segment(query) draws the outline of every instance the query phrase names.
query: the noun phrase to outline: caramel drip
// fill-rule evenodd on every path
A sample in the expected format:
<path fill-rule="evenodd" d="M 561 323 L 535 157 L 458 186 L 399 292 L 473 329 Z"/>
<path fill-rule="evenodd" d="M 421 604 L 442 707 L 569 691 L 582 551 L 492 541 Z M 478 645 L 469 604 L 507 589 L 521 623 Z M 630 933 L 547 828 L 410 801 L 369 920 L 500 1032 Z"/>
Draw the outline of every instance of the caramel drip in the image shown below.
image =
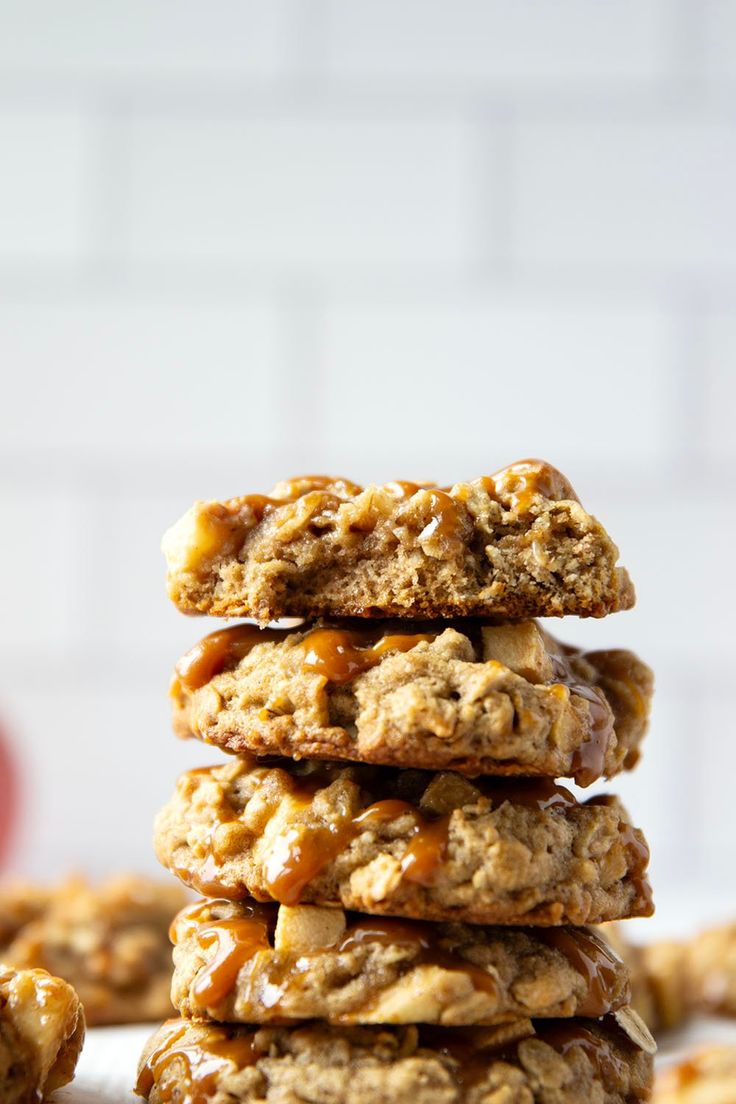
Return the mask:
<path fill-rule="evenodd" d="M 538 1021 L 534 1022 L 534 1034 L 517 1040 L 484 1046 L 473 1030 L 461 1031 L 444 1028 L 422 1028 L 420 1035 L 420 1045 L 429 1046 L 450 1058 L 455 1066 L 453 1074 L 461 1088 L 468 1090 L 483 1080 L 494 1061 L 517 1062 L 518 1047 L 529 1038 L 540 1039 L 564 1056 L 575 1046 L 582 1049 L 606 1087 L 610 1089 L 616 1081 L 627 1083 L 627 1065 L 624 1059 L 616 1054 L 608 1040 L 575 1020 Z"/>
<path fill-rule="evenodd" d="M 431 820 L 425 819 L 416 807 L 406 802 L 396 799 L 388 799 L 372 804 L 353 821 L 356 828 L 373 823 L 385 823 L 407 814 L 411 815 L 415 821 L 411 841 L 401 861 L 401 869 L 403 877 L 406 881 L 424 886 L 432 885 L 438 866 L 444 861 L 448 844 L 450 815 Z"/>
<path fill-rule="evenodd" d="M 604 771 L 607 752 L 615 736 L 614 729 L 614 717 L 610 707 L 602 692 L 590 686 L 577 682 L 565 681 L 570 691 L 585 700 L 589 706 L 590 728 L 588 737 L 573 753 L 571 768 L 572 775 L 580 786 L 585 787 L 601 777 Z"/>
<path fill-rule="evenodd" d="M 319 876 L 329 864 L 349 843 L 355 833 L 352 821 L 346 820 L 333 826 L 307 827 L 296 825 L 286 831 L 280 838 L 266 865 L 265 878 L 268 891 L 274 899 L 287 906 L 297 905 L 307 884 Z"/>
<path fill-rule="evenodd" d="M 349 925 L 336 948 L 326 947 L 296 957 L 292 955 L 273 963 L 274 977 L 269 988 L 268 1009 L 277 1008 L 284 991 L 309 967 L 308 962 L 322 954 L 343 954 L 371 944 L 407 948 L 414 954 L 409 968 L 419 965 L 432 965 L 467 977 L 475 989 L 496 997 L 498 993 L 496 982 L 490 973 L 457 954 L 438 945 L 436 933 L 430 923 L 364 917 Z M 185 929 L 180 928 L 177 942 L 193 937 L 207 957 L 215 947 L 214 954 L 198 975 L 193 986 L 193 994 L 205 1007 L 214 1008 L 233 991 L 241 968 L 258 953 L 271 948 L 270 934 L 276 910 L 254 904 L 248 907 L 254 916 L 209 921 L 210 903 L 201 903 L 181 912 L 178 919 Z M 200 926 L 195 924 L 197 913 L 206 918 Z"/>
<path fill-rule="evenodd" d="M 255 625 L 246 623 L 218 630 L 206 636 L 179 660 L 176 666 L 176 679 L 185 690 L 192 692 L 202 687 L 221 671 L 234 666 L 258 644 L 283 640 L 289 630 L 277 630 L 261 629 Z"/>
<path fill-rule="evenodd" d="M 621 961 L 612 949 L 591 932 L 580 929 L 558 928 L 542 928 L 536 933 L 539 939 L 562 954 L 572 967 L 586 982 L 585 999 L 577 1005 L 576 1015 L 591 1018 L 598 1018 L 627 1002 L 630 996 L 628 989 L 620 990 Z"/>
<path fill-rule="evenodd" d="M 446 855 L 451 814 L 429 818 L 414 804 L 398 798 L 386 798 L 370 804 L 355 816 L 346 811 L 328 824 L 311 825 L 306 821 L 295 823 L 276 839 L 265 864 L 265 883 L 270 897 L 286 905 L 297 905 L 306 886 L 321 874 L 364 828 L 387 823 L 406 815 L 413 819 L 410 840 L 401 861 L 402 874 L 406 881 L 425 886 L 431 885 L 436 872 Z M 482 778 L 475 781 L 480 795 L 485 796 L 496 808 L 507 802 L 544 811 L 574 807 L 578 804 L 571 792 L 548 779 L 511 781 Z M 249 896 L 244 889 L 223 886 L 218 880 L 217 863 L 211 851 L 206 855 L 198 876 L 177 866 L 173 872 L 203 895 L 238 900 Z M 292 777 L 292 793 L 308 815 L 318 791 L 333 782 L 334 769 L 328 762 L 302 779 Z M 630 847 L 639 846 L 636 837 L 632 837 Z M 395 772 L 388 772 L 389 786 Z M 205 768 L 205 774 L 220 768 Z"/>
<path fill-rule="evenodd" d="M 228 907 L 231 903 L 229 899 L 221 897 L 202 899 L 194 902 L 181 909 L 174 918 L 169 928 L 169 938 L 173 945 L 179 945 L 194 935 L 205 926 L 221 922 L 214 914 L 220 909 Z M 240 916 L 237 918 L 249 921 L 254 920 L 264 924 L 269 932 L 275 927 L 278 907 L 272 903 L 262 903 L 251 899 L 240 902 L 239 907 Z"/>
<path fill-rule="evenodd" d="M 416 953 L 412 965 L 432 965 L 467 976 L 475 988 L 496 997 L 498 993 L 497 985 L 491 974 L 456 954 L 445 950 L 437 945 L 437 937 L 432 924 L 382 918 L 372 918 L 359 921 L 346 930 L 338 947 L 340 953 L 371 943 L 378 943 L 389 946 L 409 947 Z"/>
<path fill-rule="evenodd" d="M 407 652 L 421 642 L 434 640 L 438 633 L 391 634 L 383 635 L 379 632 L 330 628 L 317 628 L 307 634 L 300 646 L 304 653 L 303 665 L 305 669 L 324 677 L 331 683 L 340 684 L 348 682 L 377 665 L 387 652 Z"/>
<path fill-rule="evenodd" d="M 583 1051 L 605 1086 L 610 1089 L 616 1082 L 626 1084 L 629 1079 L 629 1067 L 625 1058 L 616 1054 L 607 1039 L 575 1021 L 554 1021 L 537 1026 L 537 1036 L 560 1053 L 564 1058 L 572 1048 L 578 1048 Z"/>
<path fill-rule="evenodd" d="M 217 921 L 203 926 L 197 931 L 197 940 L 203 951 L 208 951 L 214 946 L 216 950 L 211 962 L 198 975 L 193 985 L 193 995 L 207 1007 L 215 1006 L 232 991 L 241 968 L 258 952 L 269 949 L 269 935 L 267 923 L 262 919 L 252 917 Z"/>
<path fill-rule="evenodd" d="M 551 465 L 539 460 L 522 460 L 478 481 L 491 498 L 497 501 L 509 498 L 512 509 L 522 513 L 527 513 L 537 497 L 555 501 L 570 499 L 578 501 L 577 495 L 565 477 Z"/>
<path fill-rule="evenodd" d="M 211 898 L 224 898 L 230 901 L 238 901 L 248 896 L 248 891 L 244 888 L 228 887 L 219 880 L 216 860 L 212 854 L 207 854 L 198 875 L 187 867 L 176 865 L 171 867 L 173 873 L 186 885 L 190 887 L 203 896 Z"/>
<path fill-rule="evenodd" d="M 474 783 L 496 808 L 507 801 L 513 804 L 537 809 L 542 812 L 555 808 L 571 808 L 578 805 L 576 798 L 568 789 L 548 778 L 524 779 L 514 779 L 510 780 L 483 777 L 474 779 Z"/>
<path fill-rule="evenodd" d="M 621 840 L 626 851 L 629 863 L 629 878 L 633 885 L 644 915 L 651 915 L 654 909 L 652 890 L 646 875 L 650 855 L 649 848 L 644 840 L 631 823 L 623 822 L 620 830 Z"/>
<path fill-rule="evenodd" d="M 159 1099 L 164 1102 L 174 1101 L 178 1104 L 206 1104 L 216 1090 L 218 1075 L 232 1062 L 238 1070 L 254 1065 L 261 1055 L 255 1044 L 255 1032 L 238 1030 L 235 1034 L 226 1028 L 210 1027 L 205 1034 L 194 1037 L 188 1042 L 185 1037 L 190 1026 L 174 1020 L 162 1027 L 163 1038 L 149 1056 L 140 1071 L 136 1086 L 136 1094 L 147 1097 L 155 1084 L 158 1088 Z"/>

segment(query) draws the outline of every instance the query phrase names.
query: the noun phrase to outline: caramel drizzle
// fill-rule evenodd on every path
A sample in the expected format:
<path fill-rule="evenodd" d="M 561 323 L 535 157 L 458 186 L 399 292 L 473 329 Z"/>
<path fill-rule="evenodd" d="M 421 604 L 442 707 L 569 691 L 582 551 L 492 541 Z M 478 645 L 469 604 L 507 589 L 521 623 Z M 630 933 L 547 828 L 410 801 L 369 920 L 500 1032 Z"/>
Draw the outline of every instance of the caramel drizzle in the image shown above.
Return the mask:
<path fill-rule="evenodd" d="M 153 1086 L 157 1086 L 159 1099 L 164 1102 L 174 1101 L 178 1104 L 206 1104 L 216 1091 L 218 1076 L 231 1062 L 238 1070 L 254 1065 L 262 1054 L 255 1044 L 255 1031 L 234 1030 L 221 1027 L 212 1027 L 188 1041 L 186 1037 L 190 1025 L 172 1019 L 161 1028 L 162 1039 L 146 1060 L 139 1072 L 135 1091 L 137 1095 L 148 1097 Z"/>
<path fill-rule="evenodd" d="M 304 669 L 322 677 L 332 684 L 341 685 L 351 681 L 377 665 L 387 653 L 409 651 L 418 644 L 435 640 L 446 626 L 437 624 L 425 631 L 406 633 L 386 633 L 380 628 L 359 628 L 341 629 L 322 625 L 308 631 L 298 645 Z M 176 699 L 183 690 L 193 692 L 205 685 L 221 671 L 232 668 L 258 644 L 284 641 L 292 630 L 262 629 L 247 623 L 220 630 L 206 636 L 179 661 L 171 693 Z M 563 685 L 572 693 L 587 702 L 590 725 L 589 738 L 573 752 L 571 774 L 581 786 L 587 786 L 602 775 L 608 749 L 614 737 L 614 715 L 601 689 L 576 681 L 563 656 L 555 656 L 554 682 L 546 685 Z M 624 686 L 633 685 L 630 679 Z"/>
<path fill-rule="evenodd" d="M 272 950 L 270 938 L 275 927 L 276 911 L 274 906 L 254 904 L 246 907 L 252 915 L 227 919 L 211 919 L 212 906 L 218 906 L 216 901 L 190 906 L 179 914 L 172 926 L 172 942 L 179 943 L 193 937 L 202 951 L 211 958 L 198 973 L 192 987 L 193 996 L 203 1007 L 216 1007 L 234 990 L 241 969 L 259 953 Z M 409 969 L 422 965 L 437 966 L 452 972 L 465 974 L 475 989 L 497 998 L 498 986 L 490 972 L 437 945 L 437 935 L 429 923 L 379 918 L 361 918 L 347 927 L 338 944 L 295 957 L 291 955 L 272 964 L 275 974 L 265 1006 L 277 1013 L 282 995 L 295 978 L 309 968 L 314 957 L 329 953 L 344 954 L 356 948 L 376 944 L 409 948 L 414 954 Z"/>
<path fill-rule="evenodd" d="M 437 633 L 390 634 L 383 635 L 380 630 L 373 634 L 364 630 L 342 630 L 331 628 L 316 628 L 307 634 L 300 646 L 304 653 L 303 665 L 306 670 L 322 676 L 331 683 L 342 684 L 350 681 L 377 665 L 387 652 L 407 652 L 421 642 L 430 642 L 436 639 Z"/>
<path fill-rule="evenodd" d="M 462 1089 L 469 1089 L 484 1079 L 493 1061 L 517 1061 L 518 1046 L 528 1038 L 538 1038 L 565 1057 L 574 1048 L 581 1048 L 605 1086 L 610 1088 L 616 1081 L 628 1083 L 628 1065 L 624 1058 L 616 1054 L 609 1040 L 575 1020 L 534 1021 L 534 1023 L 534 1033 L 510 1043 L 506 1042 L 478 1047 L 477 1033 L 471 1029 L 463 1031 L 441 1028 L 421 1028 L 419 1045 L 426 1045 L 445 1054 L 455 1064 L 454 1075 Z"/>
<path fill-rule="evenodd" d="M 420 642 L 434 640 L 442 629 L 430 632 L 384 634 L 381 629 L 344 629 L 318 627 L 307 632 L 299 645 L 304 668 L 336 684 L 348 682 L 377 665 L 388 652 L 407 652 Z M 221 671 L 232 668 L 258 644 L 283 641 L 293 630 L 283 629 L 262 629 L 246 623 L 219 630 L 203 638 L 176 665 L 174 694 L 181 688 L 192 693 L 202 687 Z"/>
<path fill-rule="evenodd" d="M 253 494 L 208 504 L 205 516 L 213 535 L 221 544 L 221 551 L 233 551 L 244 532 L 263 522 L 269 513 L 314 492 L 321 495 L 318 505 L 320 513 L 311 520 L 318 521 L 320 516 L 333 513 L 350 497 L 356 497 L 365 489 L 348 480 L 326 476 L 304 476 L 279 484 L 276 496 Z M 550 465 L 538 460 L 523 460 L 474 481 L 493 501 L 522 513 L 529 512 L 536 499 L 541 497 L 550 500 L 577 499 L 574 490 L 562 474 Z M 452 487 L 440 487 L 433 483 L 416 483 L 405 481 L 396 481 L 384 485 L 380 490 L 399 498 L 408 498 L 424 491 L 428 496 L 427 522 L 418 539 L 438 538 L 444 541 L 457 539 L 462 529 L 471 526 L 466 511 L 460 509 L 462 498 L 452 496 Z M 242 517 L 244 508 L 249 511 L 250 517 L 246 522 Z"/>
<path fill-rule="evenodd" d="M 412 803 L 396 798 L 388 798 L 370 804 L 357 815 L 348 814 L 325 825 L 313 825 L 303 822 L 294 823 L 275 842 L 265 864 L 264 879 L 268 893 L 274 900 L 289 906 L 298 904 L 307 885 L 317 878 L 329 865 L 362 831 L 387 824 L 407 815 L 414 819 L 410 841 L 401 860 L 401 873 L 406 881 L 423 886 L 432 886 L 438 867 L 444 862 L 448 846 L 451 814 L 438 817 L 427 817 Z M 497 807 L 507 801 L 543 811 L 573 807 L 578 804 L 571 792 L 549 779 L 511 781 L 483 778 L 475 781 L 479 791 Z M 242 899 L 246 894 L 238 888 L 228 889 L 217 881 L 217 863 L 211 852 L 206 856 L 199 875 L 177 865 L 174 871 L 185 883 L 191 885 L 204 896 Z M 329 766 L 320 771 L 316 771 L 300 785 L 292 778 L 293 792 L 305 809 L 309 810 L 319 789 L 330 784 Z M 203 773 L 216 772 L 219 768 L 204 768 Z"/>
<path fill-rule="evenodd" d="M 586 982 L 584 999 L 577 1004 L 576 1015 L 589 1018 L 598 1018 L 629 1001 L 631 995 L 627 985 L 622 992 L 620 985 L 622 962 L 611 948 L 591 932 L 581 929 L 557 928 L 539 929 L 537 935 L 540 940 L 559 952 Z"/>

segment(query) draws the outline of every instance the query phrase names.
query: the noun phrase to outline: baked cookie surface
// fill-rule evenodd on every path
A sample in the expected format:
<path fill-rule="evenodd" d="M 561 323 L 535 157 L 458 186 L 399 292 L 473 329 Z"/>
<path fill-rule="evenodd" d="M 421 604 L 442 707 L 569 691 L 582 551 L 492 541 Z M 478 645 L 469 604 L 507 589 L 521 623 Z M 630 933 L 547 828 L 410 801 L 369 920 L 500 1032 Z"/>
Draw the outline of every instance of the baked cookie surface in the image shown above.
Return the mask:
<path fill-rule="evenodd" d="M 231 752 L 336 759 L 478 774 L 572 777 L 582 786 L 636 765 L 647 724 L 653 684 L 651 670 L 630 652 L 616 650 L 585 653 L 561 644 L 534 622 L 500 625 L 399 622 L 353 623 L 323 624 L 295 629 L 260 629 L 252 624 L 237 625 L 205 636 L 178 664 L 171 688 L 175 730 L 182 737 L 193 735 Z"/>
<path fill-rule="evenodd" d="M 583 1027 L 579 1021 L 513 1025 L 513 1029 L 430 1029 L 377 1027 L 341 1028 L 320 1024 L 292 1027 L 251 1028 L 191 1023 L 177 1019 L 163 1025 L 147 1044 L 140 1062 L 137 1092 L 155 1104 L 173 1100 L 196 1100 L 202 1104 L 258 1104 L 385 1104 L 410 1100 L 415 1104 L 592 1104 L 635 1104 L 648 1098 L 652 1074 L 651 1040 L 640 1034 L 638 1043 L 623 1032 L 611 1016 Z"/>
<path fill-rule="evenodd" d="M 82 1000 L 88 1025 L 115 1024 L 159 1019 L 171 1013 L 170 989 L 172 968 L 168 929 L 173 917 L 187 899 L 179 886 L 133 876 L 118 876 L 96 886 L 75 877 L 48 891 L 45 911 L 16 931 L 14 939 L 2 949 L 2 960 L 18 968 L 42 968 L 72 984 Z"/>
<path fill-rule="evenodd" d="M 72 1080 L 85 1035 L 84 1013 L 77 995 L 71 986 L 43 970 L 16 970 L 0 965 L 0 1104 L 36 1104 L 48 1094 Z"/>
<path fill-rule="evenodd" d="M 425 1023 L 465 1026 L 494 1024 L 528 1018 L 600 1017 L 629 1003 L 628 973 L 622 961 L 591 930 L 574 928 L 520 929 L 427 923 L 346 913 L 342 909 L 206 900 L 188 906 L 171 925 L 175 967 L 172 989 L 173 1002 L 183 1017 L 235 1023 L 282 1023 L 289 1020 L 320 1019 L 334 1024 Z"/>
<path fill-rule="evenodd" d="M 584 510 L 567 480 L 545 461 L 522 461 L 489 476 L 443 489 L 433 485 L 400 482 L 362 487 L 342 478 L 304 477 L 280 483 L 268 494 L 197 503 L 163 537 L 169 596 L 183 612 L 255 618 L 263 624 L 280 617 L 367 616 L 437 618 L 492 615 L 513 618 L 566 615 L 599 616 L 634 605 L 634 592 L 629 576 L 617 564 L 618 550 L 600 524 Z"/>
<path fill-rule="evenodd" d="M 334 905 L 361 912 L 476 923 L 526 925 L 583 924 L 652 913 L 651 891 L 646 876 L 649 848 L 616 799 L 600 795 L 581 805 L 568 790 L 548 780 L 467 779 L 459 775 L 309 761 L 257 761 L 240 758 L 216 767 L 187 772 L 180 778 L 175 795 L 157 818 L 154 843 L 161 862 L 204 896 Z"/>

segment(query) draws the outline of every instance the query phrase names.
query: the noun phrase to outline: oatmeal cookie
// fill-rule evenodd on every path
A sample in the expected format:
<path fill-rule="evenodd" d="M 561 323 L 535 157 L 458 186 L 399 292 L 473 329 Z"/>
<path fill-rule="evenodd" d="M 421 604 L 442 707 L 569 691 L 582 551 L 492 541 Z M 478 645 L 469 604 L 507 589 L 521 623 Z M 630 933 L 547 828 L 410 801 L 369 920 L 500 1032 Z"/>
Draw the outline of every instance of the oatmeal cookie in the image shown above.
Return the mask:
<path fill-rule="evenodd" d="M 346 760 L 476 774 L 572 777 L 582 786 L 635 765 L 647 724 L 653 682 L 651 670 L 628 651 L 583 652 L 561 644 L 534 622 L 504 625 L 386 622 L 369 625 L 350 622 L 338 625 L 323 623 L 298 629 L 261 630 L 251 623 L 212 632 L 179 661 L 171 687 L 175 729 L 180 737 L 194 735 L 229 752 Z"/>
<path fill-rule="evenodd" d="M 150 1039 L 141 1058 L 136 1092 L 154 1104 L 178 1099 L 213 1104 L 364 1104 L 411 1101 L 415 1104 L 603 1104 L 636 1104 L 647 1099 L 651 1085 L 653 1044 L 639 1028 L 632 1040 L 611 1016 L 600 1022 L 556 1021 L 507 1025 L 503 1028 L 336 1027 L 317 1023 L 295 1027 L 252 1028 L 169 1021 Z"/>
<path fill-rule="evenodd" d="M 202 895 L 332 905 L 374 914 L 402 915 L 422 919 L 522 925 L 582 924 L 652 913 L 651 893 L 646 877 L 649 848 L 616 799 L 600 795 L 583 804 L 550 780 L 468 779 L 459 775 L 310 761 L 257 761 L 240 758 L 217 767 L 187 772 L 180 778 L 175 795 L 156 820 L 156 850 L 161 862 Z"/>
<path fill-rule="evenodd" d="M 248 1024 L 320 1019 L 338 1025 L 428 1023 L 455 1026 L 487 1025 L 528 1018 L 600 1017 L 630 1002 L 627 968 L 601 939 L 586 928 L 490 928 L 453 923 L 435 924 L 346 913 L 341 909 L 304 905 L 293 906 L 205 899 L 184 909 L 172 925 L 175 968 L 172 989 L 172 1001 L 183 1017 Z"/>
<path fill-rule="evenodd" d="M 599 616 L 634 605 L 634 589 L 624 569 L 616 566 L 619 552 L 598 521 L 584 510 L 567 480 L 549 464 L 524 460 L 489 476 L 449 487 L 401 482 L 361 487 L 345 479 L 311 476 L 280 483 L 267 495 L 249 495 L 224 501 L 197 502 L 164 536 L 168 593 L 182 612 L 251 617 L 263 623 L 282 617 L 363 616 L 442 618 L 491 615 L 513 618 L 566 615 Z"/>
<path fill-rule="evenodd" d="M 70 879 L 54 890 L 45 913 L 20 929 L 3 951 L 3 960 L 19 968 L 40 967 L 69 981 L 80 995 L 89 1025 L 111 1024 L 159 1019 L 171 1013 L 170 990 L 172 968 L 168 929 L 173 917 L 186 901 L 186 896 L 178 886 L 132 876 L 120 876 L 94 887 L 78 877 Z"/>
<path fill-rule="evenodd" d="M 736 1098 L 736 1046 L 714 1045 L 699 1050 L 676 1064 L 667 1067 L 657 1075 L 652 1104 L 732 1104 Z"/>
<path fill-rule="evenodd" d="M 687 970 L 691 1003 L 700 1011 L 736 1017 L 736 923 L 728 923 L 706 930 L 693 939 L 686 948 Z"/>
<path fill-rule="evenodd" d="M 0 1104 L 36 1104 L 48 1094 L 72 1080 L 85 1035 L 84 1015 L 79 999 L 71 986 L 43 970 L 15 970 L 0 965 Z"/>
<path fill-rule="evenodd" d="M 20 931 L 30 923 L 44 915 L 54 898 L 54 891 L 52 887 L 41 886 L 31 882 L 18 881 L 0 883 L 0 961 L 4 960 L 6 950 Z"/>

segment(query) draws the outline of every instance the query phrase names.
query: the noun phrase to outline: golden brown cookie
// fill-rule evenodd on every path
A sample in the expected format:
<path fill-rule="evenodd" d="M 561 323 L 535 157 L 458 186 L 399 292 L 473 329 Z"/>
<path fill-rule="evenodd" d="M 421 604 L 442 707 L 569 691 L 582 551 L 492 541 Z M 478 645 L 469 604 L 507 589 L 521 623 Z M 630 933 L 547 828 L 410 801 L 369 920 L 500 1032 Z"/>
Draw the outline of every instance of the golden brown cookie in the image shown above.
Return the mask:
<path fill-rule="evenodd" d="M 683 1060 L 665 1068 L 657 1076 L 652 1104 L 733 1104 L 736 1099 L 736 1047 L 723 1045 L 719 1046 L 714 1045 L 695 1052 Z"/>
<path fill-rule="evenodd" d="M 736 923 L 727 923 L 706 930 L 691 941 L 687 948 L 687 969 L 692 1006 L 701 1011 L 736 1017 Z"/>
<path fill-rule="evenodd" d="M 651 670 L 628 651 L 583 652 L 561 644 L 533 621 L 501 626 L 473 622 L 352 622 L 260 631 L 254 624 L 240 624 L 205 636 L 178 664 L 171 689 L 176 733 L 197 736 L 230 752 L 338 759 L 477 774 L 574 777 L 581 786 L 635 765 L 647 724 L 653 683 Z"/>
<path fill-rule="evenodd" d="M 296 1104 L 384 1104 L 410 1101 L 414 1104 L 592 1104 L 635 1104 L 648 1099 L 652 1077 L 652 1043 L 639 1028 L 634 1042 L 610 1016 L 601 1022 L 549 1021 L 545 1024 L 524 1023 L 498 1028 L 463 1029 L 459 1028 L 374 1027 L 342 1028 L 317 1023 L 296 1027 L 247 1028 L 170 1020 L 149 1041 L 140 1060 L 137 1092 L 154 1104 L 175 1100 L 197 1100 L 198 1104 Z"/>
<path fill-rule="evenodd" d="M 237 1023 L 269 1023 L 318 1018 L 334 1024 L 427 1023 L 461 1026 L 498 1023 L 526 1018 L 599 1017 L 628 1004 L 630 994 L 627 968 L 601 939 L 586 928 L 491 928 L 458 924 L 436 924 L 346 913 L 341 909 L 305 905 L 291 906 L 206 899 L 184 909 L 172 926 L 175 967 L 171 998 L 183 1017 Z"/>
<path fill-rule="evenodd" d="M 196 503 L 164 537 L 169 596 L 183 612 L 252 617 L 262 623 L 282 617 L 365 616 L 437 618 L 492 615 L 513 618 L 562 615 L 599 616 L 634 605 L 634 590 L 625 569 L 617 567 L 618 550 L 600 524 L 583 509 L 567 479 L 544 461 L 522 461 L 489 476 L 447 487 L 401 482 L 361 487 L 345 479 L 309 476 L 280 483 L 268 494 Z"/>
<path fill-rule="evenodd" d="M 84 1015 L 79 999 L 71 986 L 43 970 L 15 970 L 0 965 L 0 1104 L 33 1104 L 72 1080 L 85 1035 Z"/>
<path fill-rule="evenodd" d="M 3 950 L 2 959 L 19 968 L 40 967 L 70 982 L 80 995 L 89 1025 L 124 1023 L 158 1019 L 170 1013 L 171 956 L 168 931 L 171 920 L 187 899 L 179 886 L 133 876 L 117 876 L 95 887 L 79 878 L 71 878 L 50 892 L 46 913 L 21 928 Z"/>
<path fill-rule="evenodd" d="M 180 778 L 175 795 L 157 818 L 155 841 L 160 862 L 203 895 L 333 905 L 368 913 L 494 924 L 579 924 L 652 913 L 651 892 L 646 876 L 649 848 L 616 799 L 601 795 L 583 804 L 550 780 L 466 779 L 460 775 L 308 761 L 258 761 L 237 759 L 217 767 L 188 772 Z"/>
<path fill-rule="evenodd" d="M 40 917 L 46 912 L 53 900 L 55 891 L 52 887 L 38 885 L 31 882 L 17 880 L 0 884 L 0 961 L 3 961 L 6 948 L 13 940 L 21 929 Z"/>

